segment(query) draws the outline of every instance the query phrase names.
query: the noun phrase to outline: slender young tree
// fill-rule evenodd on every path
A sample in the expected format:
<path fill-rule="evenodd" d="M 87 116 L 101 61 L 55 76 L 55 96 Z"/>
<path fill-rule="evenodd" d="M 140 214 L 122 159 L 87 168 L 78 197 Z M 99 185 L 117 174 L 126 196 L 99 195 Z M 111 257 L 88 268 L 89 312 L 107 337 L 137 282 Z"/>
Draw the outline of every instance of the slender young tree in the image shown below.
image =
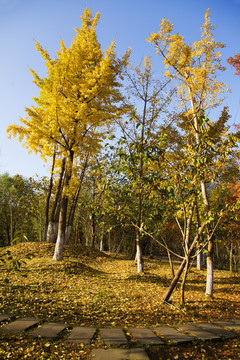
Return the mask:
<path fill-rule="evenodd" d="M 191 45 L 187 45 L 181 35 L 173 33 L 173 26 L 169 20 L 162 19 L 159 32 L 151 34 L 147 40 L 154 45 L 157 54 L 161 54 L 166 69 L 165 74 L 166 77 L 176 82 L 177 91 L 180 99 L 179 108 L 183 106 L 187 119 L 187 123 L 191 129 L 195 140 L 196 147 L 200 147 L 201 143 L 201 135 L 205 125 L 202 121 L 202 111 L 210 110 L 220 105 L 222 101 L 222 94 L 228 91 L 226 85 L 217 79 L 217 73 L 225 70 L 220 61 L 220 54 L 219 49 L 226 47 L 223 43 L 215 41 L 213 37 L 214 27 L 210 22 L 209 9 L 205 12 L 205 20 L 203 24 L 201 38 Z M 207 264 L 207 272 L 206 295 L 213 296 L 213 250 L 214 242 L 212 236 L 208 243 Z M 207 191 L 206 181 L 204 177 L 199 179 L 205 211 L 205 217 L 208 218 L 210 213 L 210 206 Z M 195 154 L 201 156 L 198 152 Z"/>
<path fill-rule="evenodd" d="M 145 180 L 149 172 L 149 166 L 148 150 L 151 138 L 157 128 L 160 117 L 166 113 L 169 102 L 169 98 L 163 94 L 163 89 L 165 89 L 168 82 L 163 84 L 159 81 L 155 80 L 152 70 L 152 63 L 150 58 L 145 57 L 143 66 L 129 67 L 126 76 L 128 80 L 127 91 L 132 103 L 132 108 L 136 105 L 134 111 L 130 113 L 130 118 L 125 124 L 121 124 L 122 136 L 119 142 L 118 154 L 120 166 L 119 170 L 123 171 L 126 175 L 129 186 L 129 192 L 131 192 L 136 200 L 135 211 L 132 221 L 134 223 L 136 234 L 136 254 L 135 258 L 137 265 L 137 272 L 141 274 L 144 270 L 142 251 L 142 228 L 144 221 L 144 205 L 149 196 L 149 192 L 145 184 Z"/>

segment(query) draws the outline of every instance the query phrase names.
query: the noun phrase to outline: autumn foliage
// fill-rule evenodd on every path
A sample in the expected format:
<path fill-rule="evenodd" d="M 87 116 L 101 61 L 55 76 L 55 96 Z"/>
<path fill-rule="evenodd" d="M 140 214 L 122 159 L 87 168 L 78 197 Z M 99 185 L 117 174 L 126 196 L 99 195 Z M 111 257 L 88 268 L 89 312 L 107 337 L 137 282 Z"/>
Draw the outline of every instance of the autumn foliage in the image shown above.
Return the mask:
<path fill-rule="evenodd" d="M 225 95 L 230 91 L 218 76 L 226 69 L 221 63 L 221 51 L 226 45 L 213 39 L 215 27 L 210 23 L 210 9 L 206 11 L 199 39 L 189 45 L 179 33 L 175 33 L 173 23 L 163 18 L 158 32 L 150 34 L 147 40 L 160 56 L 159 66 L 166 67 L 162 74 L 165 81 L 156 80 L 151 58 L 145 56 L 144 65 L 130 65 L 130 49 L 118 59 L 114 41 L 105 52 L 97 39 L 96 28 L 101 14 L 93 15 L 88 8 L 81 17 L 82 23 L 68 49 L 61 40 L 55 59 L 37 42 L 36 47 L 46 64 L 46 76 L 41 78 L 34 70 L 30 70 L 39 92 L 32 106 L 25 108 L 26 116 L 20 119 L 21 124 L 10 125 L 7 130 L 9 137 L 18 137 L 25 147 L 52 163 L 49 186 L 46 179 L 29 182 L 19 176 L 12 178 L 7 174 L 0 176 L 0 246 L 10 246 L 13 256 L 21 260 L 30 250 L 34 255 L 17 274 L 14 268 L 9 277 L 9 284 L 3 286 L 1 281 L 8 271 L 4 260 L 0 280 L 0 312 L 12 312 L 14 308 L 19 316 L 36 317 L 51 321 L 62 321 L 71 325 L 111 327 L 155 327 L 163 324 L 174 325 L 186 322 L 240 319 L 239 309 L 240 219 L 239 150 L 239 125 L 232 134 L 228 122 L 231 116 L 227 107 L 220 109 Z M 42 340 L 31 342 L 29 351 L 28 340 L 17 337 L 18 352 L 8 337 L 1 354 L 10 359 L 19 355 L 25 358 L 34 353 L 35 359 L 79 359 L 79 352 L 67 345 L 51 344 Z M 185 358 L 204 359 L 194 345 L 186 346 Z M 227 60 L 240 76 L 240 53 Z M 81 359 L 88 359 L 92 345 L 86 347 L 81 343 Z M 164 358 L 181 359 L 182 352 L 176 348 L 174 355 L 170 351 Z M 233 358 L 236 352 L 224 348 L 223 353 Z M 211 346 L 205 345 L 200 349 L 211 354 Z M 220 108 L 218 118 L 210 112 Z M 155 359 L 154 349 L 147 349 Z M 98 337 L 94 341 L 103 346 Z M 196 258 L 201 266 L 195 267 Z M 8 255 L 8 247 L 3 253 Z"/>
<path fill-rule="evenodd" d="M 237 54 L 233 57 L 228 58 L 227 60 L 230 65 L 234 68 L 235 68 L 236 72 L 235 74 L 238 75 L 240 75 L 240 53 L 238 54 Z"/>
<path fill-rule="evenodd" d="M 240 315 L 239 299 L 237 295 L 240 290 L 240 274 L 231 275 L 228 271 L 216 271 L 215 278 L 217 291 L 214 299 L 203 298 L 204 278 L 203 273 L 193 270 L 189 277 L 189 283 L 186 290 L 189 301 L 187 308 L 181 308 L 175 303 L 180 299 L 177 292 L 174 297 L 175 305 L 161 303 L 161 298 L 167 286 L 170 275 L 170 270 L 166 260 L 146 259 L 145 264 L 146 271 L 144 276 L 136 275 L 135 266 L 132 261 L 122 256 L 115 257 L 90 248 L 70 245 L 65 248 L 65 258 L 63 262 L 57 263 L 52 260 L 53 244 L 35 243 L 24 243 L 12 246 L 11 250 L 13 255 L 23 259 L 30 250 L 35 257 L 27 261 L 21 272 L 12 272 L 9 276 L 9 285 L 5 286 L 0 285 L 1 294 L 0 312 L 12 312 L 22 317 L 37 317 L 49 322 L 62 322 L 74 326 L 93 326 L 117 328 L 121 327 L 126 330 L 131 327 L 153 327 L 166 324 L 174 326 L 182 323 L 208 321 L 227 319 L 239 319 Z M 61 339 L 34 339 L 23 334 L 13 336 L 0 333 L 0 357 L 15 359 L 23 358 L 40 359 L 79 359 L 90 360 L 90 351 L 97 346 L 105 347 L 101 340 L 98 336 L 91 345 L 85 346 L 81 344 L 68 344 Z M 238 359 L 234 356 L 239 349 L 239 340 L 229 340 L 234 342 L 200 343 L 177 347 L 165 345 L 159 349 L 155 346 L 149 348 L 150 359 L 210 359 Z M 2 269 L 0 276 L 0 284 L 5 275 L 6 270 Z M 222 357 L 219 347 L 229 357 Z M 201 357 L 207 350 L 207 357 Z M 132 340 L 131 346 L 137 346 Z M 218 357 L 212 357 L 215 352 Z"/>

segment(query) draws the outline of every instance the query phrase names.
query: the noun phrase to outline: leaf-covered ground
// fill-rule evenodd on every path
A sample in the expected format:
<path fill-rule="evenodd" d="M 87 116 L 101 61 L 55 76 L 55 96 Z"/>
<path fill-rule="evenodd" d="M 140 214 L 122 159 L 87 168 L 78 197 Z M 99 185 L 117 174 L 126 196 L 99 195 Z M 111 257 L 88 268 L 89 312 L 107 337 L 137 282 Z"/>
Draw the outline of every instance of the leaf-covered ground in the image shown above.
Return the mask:
<path fill-rule="evenodd" d="M 23 266 L 21 272 L 14 272 L 9 275 L 10 284 L 4 284 L 3 280 L 6 274 L 2 271 L 0 275 L 0 312 L 11 312 L 18 316 L 24 316 L 41 318 L 50 321 L 59 321 L 72 325 L 106 327 L 121 327 L 125 329 L 135 326 L 154 327 L 163 324 L 175 325 L 195 321 L 208 321 L 216 319 L 240 319 L 240 274 L 231 275 L 228 271 L 215 271 L 215 278 L 214 299 L 204 297 L 205 279 L 205 270 L 200 272 L 192 267 L 186 287 L 186 308 L 179 308 L 179 293 L 178 288 L 173 295 L 171 305 L 162 304 L 162 297 L 168 286 L 171 278 L 169 266 L 166 261 L 145 259 L 145 273 L 141 276 L 137 275 L 135 262 L 122 257 L 116 258 L 89 248 L 75 247 L 66 247 L 63 262 L 56 262 L 52 260 L 54 246 L 50 244 L 34 243 L 23 243 L 11 247 L 12 254 L 20 259 L 25 257 L 28 252 L 36 255 Z M 73 344 L 64 344 L 57 339 L 49 341 L 41 339 L 31 339 L 21 336 L 0 335 L 0 359 L 22 359 L 26 358 L 37 359 L 80 359 L 89 359 L 90 347 Z M 195 344 L 177 347 L 170 347 L 166 346 L 160 351 L 157 347 L 152 347 L 147 350 L 152 359 L 237 359 L 240 352 L 240 344 L 239 339 L 213 344 Z M 103 346 L 100 341 L 99 346 Z"/>

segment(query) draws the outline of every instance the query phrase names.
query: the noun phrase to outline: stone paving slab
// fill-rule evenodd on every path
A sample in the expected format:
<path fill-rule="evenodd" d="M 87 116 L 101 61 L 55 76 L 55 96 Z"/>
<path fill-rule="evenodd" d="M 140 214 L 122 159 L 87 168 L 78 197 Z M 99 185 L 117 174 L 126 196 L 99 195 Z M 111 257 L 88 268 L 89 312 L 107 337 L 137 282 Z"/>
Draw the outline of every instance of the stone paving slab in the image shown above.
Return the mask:
<path fill-rule="evenodd" d="M 238 337 L 239 335 L 235 333 L 228 330 L 224 329 L 219 326 L 215 325 L 211 323 L 197 323 L 195 325 L 203 329 L 214 333 L 215 334 L 219 335 L 227 339 L 232 338 Z"/>
<path fill-rule="evenodd" d="M 8 320 L 14 319 L 16 317 L 12 314 L 4 313 L 2 314 L 0 314 L 0 323 Z"/>
<path fill-rule="evenodd" d="M 105 328 L 100 330 L 100 335 L 104 343 L 108 345 L 115 344 L 127 344 L 128 342 L 126 337 L 122 329 L 119 329 L 115 328 L 109 329 Z"/>
<path fill-rule="evenodd" d="M 214 322 L 214 323 L 223 327 L 229 328 L 231 330 L 240 332 L 240 322 L 239 324 L 231 322 L 223 321 L 218 321 Z"/>
<path fill-rule="evenodd" d="M 172 343 L 176 344 L 190 342 L 194 340 L 194 338 L 179 331 L 169 326 L 161 326 L 163 327 L 154 328 L 155 331 L 159 334 L 163 336 Z"/>
<path fill-rule="evenodd" d="M 29 333 L 32 336 L 38 336 L 46 338 L 53 338 L 55 337 L 69 325 L 67 325 L 59 323 L 50 322 L 43 325 L 42 326 L 35 329 Z"/>
<path fill-rule="evenodd" d="M 235 322 L 223 321 L 213 321 L 213 323 L 224 327 L 228 327 L 235 324 L 233 323 Z"/>
<path fill-rule="evenodd" d="M 178 329 L 185 331 L 198 338 L 202 340 L 202 341 L 211 340 L 220 339 L 220 336 L 216 334 L 210 332 L 190 324 L 185 324 L 187 325 L 182 325 L 178 326 Z"/>
<path fill-rule="evenodd" d="M 73 329 L 68 337 L 67 339 L 66 337 L 66 342 L 76 343 L 80 343 L 85 344 L 85 345 L 90 343 L 93 336 L 96 330 L 96 328 L 90 327 L 75 327 Z"/>
<path fill-rule="evenodd" d="M 41 320 L 40 319 L 30 318 L 21 318 L 1 327 L 0 330 L 2 332 L 9 332 L 15 334 L 16 334 L 22 331 L 25 331 L 35 326 L 41 322 Z"/>
<path fill-rule="evenodd" d="M 160 344 L 164 344 L 164 342 L 158 337 L 149 329 L 145 328 L 130 328 L 129 331 L 139 343 L 147 345 Z"/>
<path fill-rule="evenodd" d="M 96 349 L 91 351 L 91 360 L 149 360 L 149 358 L 145 350 L 141 348 L 133 348 L 131 349 L 106 349 L 108 350 L 102 349 Z"/>

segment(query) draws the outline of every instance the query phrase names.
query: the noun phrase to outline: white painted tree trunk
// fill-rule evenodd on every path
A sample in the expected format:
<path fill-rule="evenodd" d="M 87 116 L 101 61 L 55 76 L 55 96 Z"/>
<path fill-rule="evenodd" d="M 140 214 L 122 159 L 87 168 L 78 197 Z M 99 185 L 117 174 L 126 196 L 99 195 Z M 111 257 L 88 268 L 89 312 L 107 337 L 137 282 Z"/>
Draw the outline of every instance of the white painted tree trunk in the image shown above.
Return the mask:
<path fill-rule="evenodd" d="M 202 254 L 200 251 L 197 256 L 197 270 L 199 270 L 200 272 L 201 268 L 201 264 Z"/>
<path fill-rule="evenodd" d="M 58 230 L 58 223 L 56 222 L 52 222 L 50 221 L 48 225 L 47 231 L 46 242 L 49 243 L 56 243 L 57 236 Z"/>
<path fill-rule="evenodd" d="M 207 273 L 206 290 L 205 295 L 211 297 L 213 297 L 213 290 L 214 272 L 213 253 L 213 242 L 211 241 L 210 240 L 208 245 L 207 262 Z"/>
<path fill-rule="evenodd" d="M 54 257 L 53 255 L 53 260 L 60 261 L 63 259 L 63 247 L 65 239 L 65 232 L 61 231 L 59 231 L 58 234 L 56 243 L 55 248 Z"/>
<path fill-rule="evenodd" d="M 103 239 L 101 237 L 100 244 L 100 250 L 102 253 L 103 249 Z"/>
<path fill-rule="evenodd" d="M 68 204 L 68 200 L 67 196 L 64 196 L 62 199 L 61 203 L 61 207 L 60 211 L 58 227 L 58 234 L 56 243 L 55 248 L 54 257 L 53 255 L 53 260 L 60 261 L 63 259 L 63 252 L 65 240 L 66 222 L 67 208 Z"/>
<path fill-rule="evenodd" d="M 142 252 L 139 236 L 139 234 L 137 230 L 136 243 L 136 253 L 135 260 L 137 263 L 137 273 L 143 273 L 144 269 L 143 270 L 143 265 Z"/>
<path fill-rule="evenodd" d="M 207 271 L 206 290 L 205 295 L 211 297 L 213 297 L 213 292 L 214 272 L 213 260 L 214 252 L 214 243 L 212 239 L 211 238 L 208 242 L 207 264 Z M 206 214 L 206 216 L 209 214 L 210 208 L 207 193 L 206 186 L 205 182 L 201 182 L 202 191 L 202 195 Z M 208 233 L 210 233 L 210 229 L 208 229 Z"/>
<path fill-rule="evenodd" d="M 207 257 L 207 273 L 206 290 L 206 296 L 208 296 L 212 297 L 213 295 L 213 262 L 211 258 L 212 257 Z"/>

